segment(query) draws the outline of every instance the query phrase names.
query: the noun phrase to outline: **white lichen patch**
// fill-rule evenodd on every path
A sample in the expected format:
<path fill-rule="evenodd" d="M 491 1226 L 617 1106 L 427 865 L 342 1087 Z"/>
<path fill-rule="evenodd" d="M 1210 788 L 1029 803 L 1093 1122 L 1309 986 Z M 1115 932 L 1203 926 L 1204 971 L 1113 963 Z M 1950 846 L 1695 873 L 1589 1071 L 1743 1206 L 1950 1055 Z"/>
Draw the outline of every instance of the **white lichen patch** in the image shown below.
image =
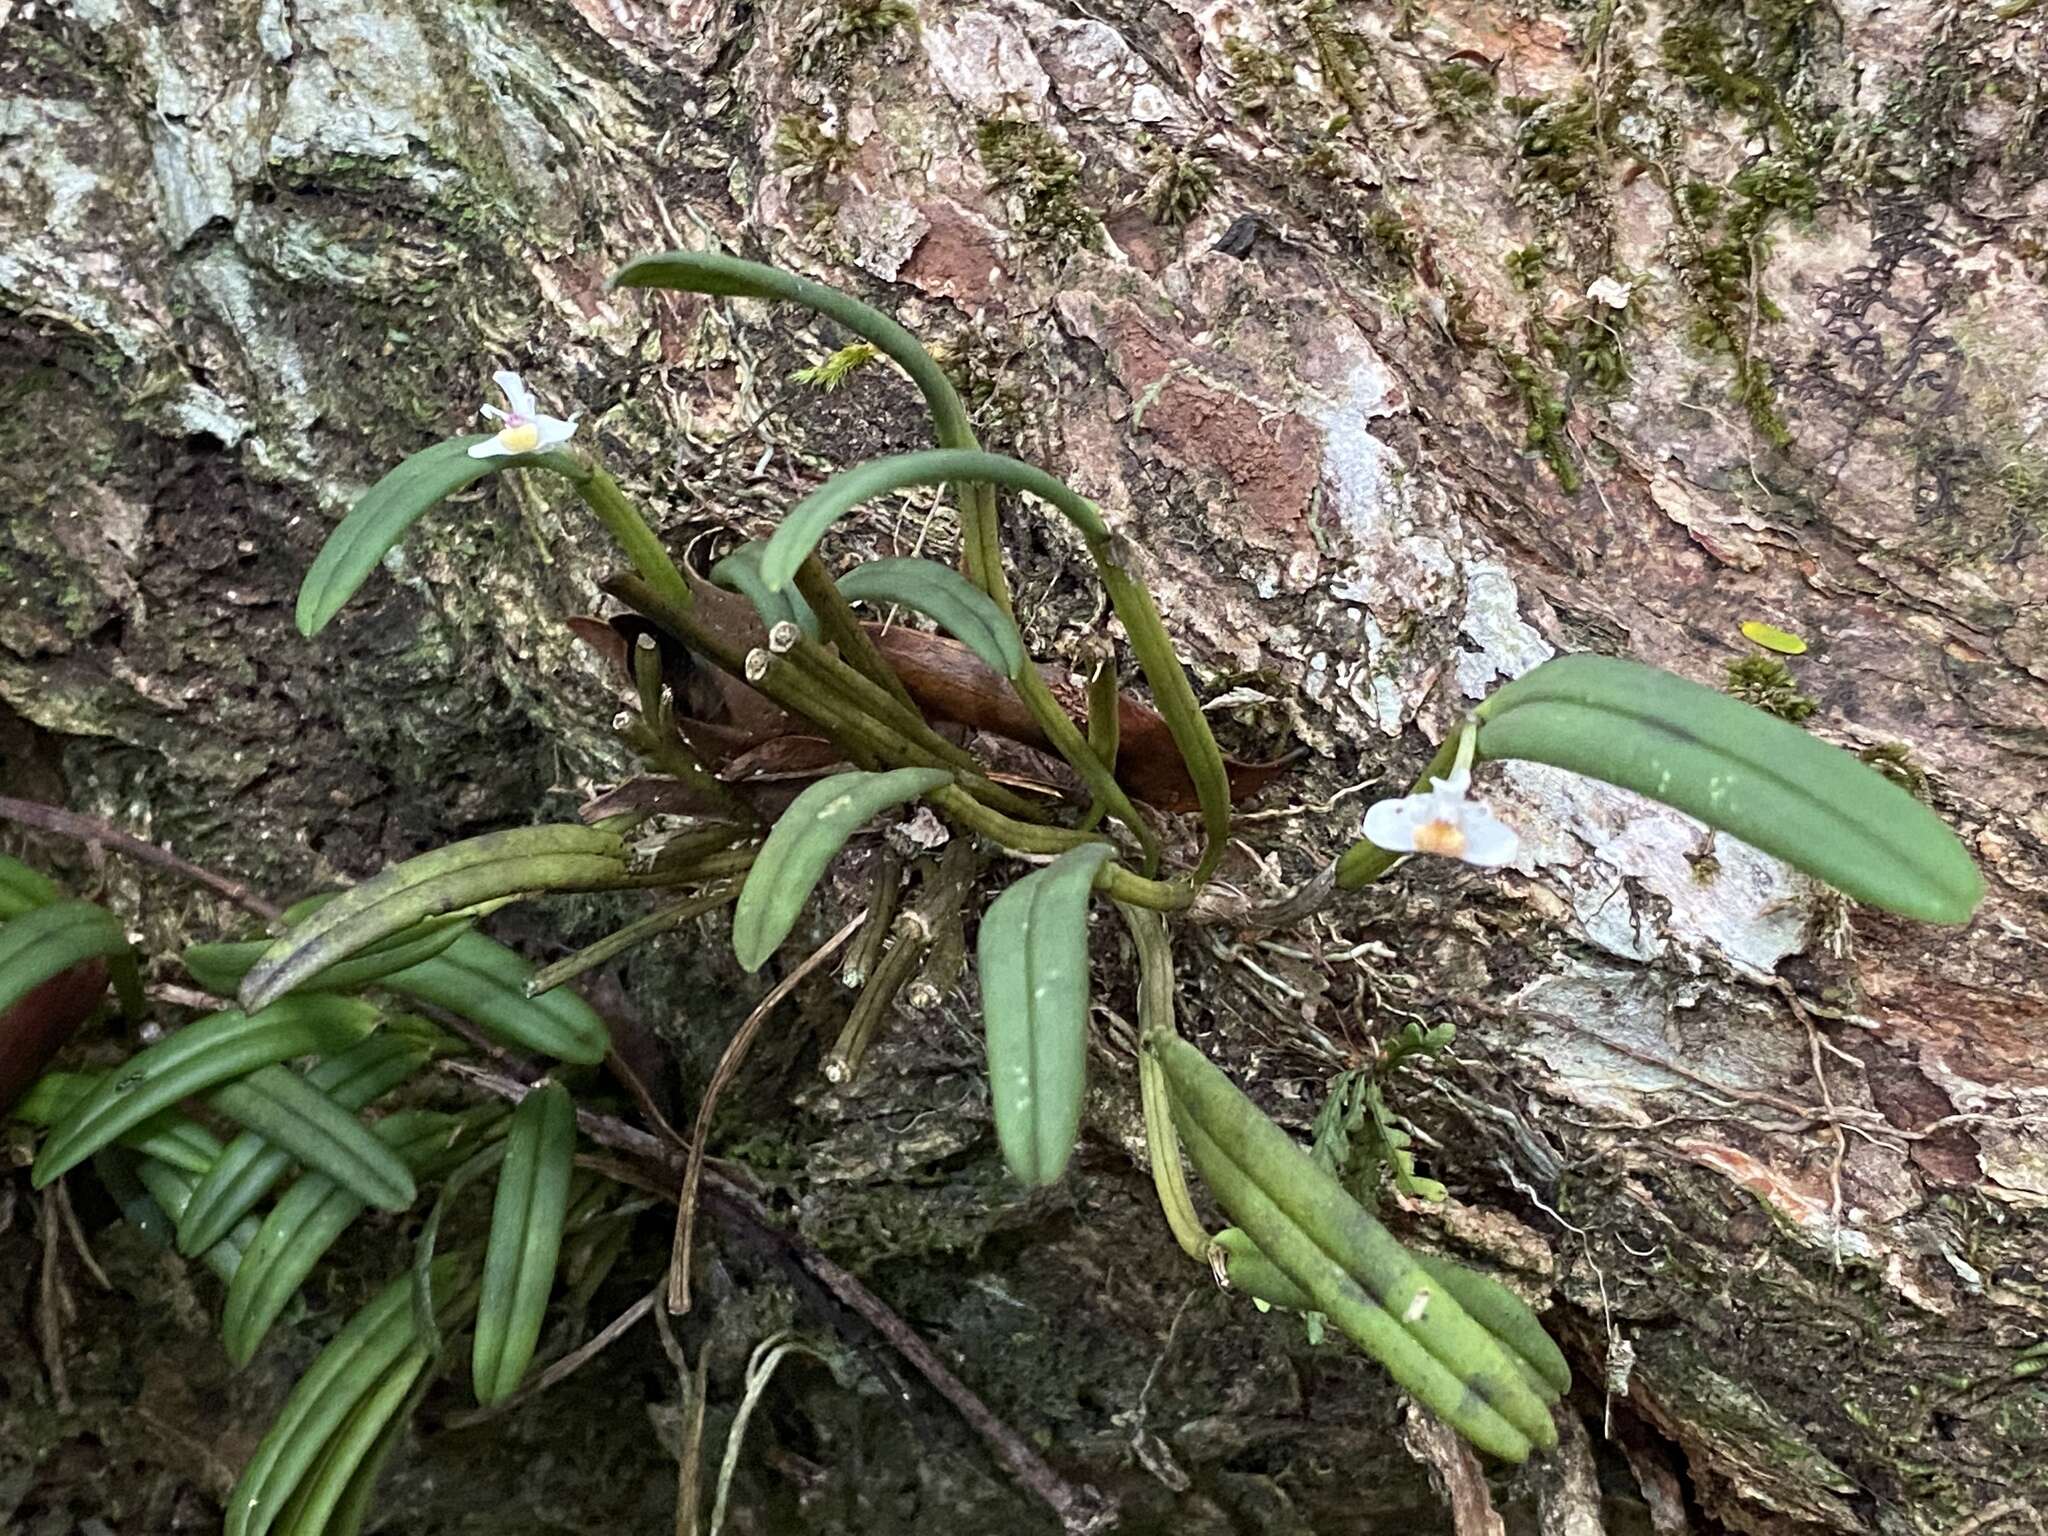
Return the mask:
<path fill-rule="evenodd" d="M 921 34 L 926 57 L 934 74 L 949 96 L 983 118 L 1033 112 L 1047 97 L 1051 83 L 1022 28 L 1015 21 L 982 9 L 925 26 Z"/>
<path fill-rule="evenodd" d="M 1703 948 L 1739 969 L 1766 976 L 1787 956 L 1801 951 L 1818 911 L 1815 885 L 1785 864 L 1682 814 L 1625 790 L 1563 770 L 1519 761 L 1504 765 L 1500 781 L 1505 812 L 1523 837 L 1521 869 L 1544 874 L 1561 884 L 1588 939 L 1606 951 L 1634 960 L 1657 959 L 1673 949 L 1696 968 Z"/>

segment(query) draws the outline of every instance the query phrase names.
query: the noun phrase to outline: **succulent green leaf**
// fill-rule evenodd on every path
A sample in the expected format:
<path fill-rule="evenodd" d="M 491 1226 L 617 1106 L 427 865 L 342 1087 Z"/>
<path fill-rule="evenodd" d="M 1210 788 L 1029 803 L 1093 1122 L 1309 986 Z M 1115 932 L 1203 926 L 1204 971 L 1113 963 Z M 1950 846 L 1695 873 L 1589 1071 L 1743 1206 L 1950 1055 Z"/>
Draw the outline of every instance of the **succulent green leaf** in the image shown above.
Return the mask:
<path fill-rule="evenodd" d="M 389 938 L 318 973 L 294 990 L 303 991 L 342 991 L 360 987 L 439 954 L 454 944 L 471 926 L 466 918 L 435 918 Z M 187 946 L 181 963 L 200 985 L 219 996 L 233 998 L 247 973 L 275 943 L 274 939 L 259 939 L 203 943 Z"/>
<path fill-rule="evenodd" d="M 1089 971 L 1087 936 L 1089 899 L 1097 873 L 1114 851 L 1093 843 L 1073 850 L 1009 887 L 984 913 L 977 940 L 992 1104 L 999 1144 L 1011 1173 L 1027 1186 L 1045 1186 L 1060 1178 L 1076 1144 L 1085 1085 Z"/>
<path fill-rule="evenodd" d="M 771 629 L 779 622 L 795 622 L 806 636 L 816 640 L 819 633 L 818 619 L 806 600 L 791 586 L 771 591 L 761 576 L 761 558 L 765 545 L 763 541 L 752 540 L 740 545 L 713 565 L 709 574 L 715 583 L 747 597 L 753 604 L 764 626 Z"/>
<path fill-rule="evenodd" d="M 1861 761 L 1786 722 L 1674 674 L 1615 658 L 1575 654 L 1547 661 L 1491 696 L 1481 707 L 1477 751 L 1481 759 L 1529 759 L 1635 790 L 1733 835 L 1868 904 L 1935 923 L 1966 923 L 1983 895 L 1983 879 L 1953 831 L 1910 793 Z"/>
<path fill-rule="evenodd" d="M 260 1068 L 303 1055 L 341 1053 L 368 1035 L 377 1026 L 379 1011 L 365 1002 L 322 994 L 285 1000 L 253 1015 L 229 1010 L 208 1016 L 158 1041 L 106 1076 L 53 1128 L 36 1159 L 31 1180 L 39 1189 L 97 1151 L 189 1097 L 203 1094 Z"/>
<path fill-rule="evenodd" d="M 738 960 L 748 972 L 756 971 L 782 945 L 826 868 L 853 833 L 877 815 L 950 782 L 952 775 L 941 769 L 906 768 L 883 772 L 851 772 L 830 776 L 806 788 L 775 823 L 748 873 L 733 916 L 733 943 Z"/>
<path fill-rule="evenodd" d="M 238 1368 L 247 1364 L 272 1326 L 330 1248 L 367 1208 L 361 1197 L 316 1172 L 297 1179 L 266 1216 L 246 1246 L 246 1253 L 229 1286 L 222 1316 L 222 1334 L 228 1356 Z M 372 1129 L 379 1140 L 397 1154 L 416 1179 L 432 1177 L 467 1155 L 479 1135 L 502 1127 L 504 1115 L 492 1107 L 460 1116 L 421 1110 L 400 1111 L 380 1119 Z"/>
<path fill-rule="evenodd" d="M 603 1061 L 609 1049 L 608 1030 L 596 1012 L 569 987 L 557 987 L 537 997 L 528 997 L 525 987 L 535 971 L 521 956 L 481 935 L 467 932 L 439 956 L 383 978 L 379 985 L 402 995 L 447 1010 L 471 1022 L 502 1043 L 586 1066 Z"/>
<path fill-rule="evenodd" d="M 1570 1365 L 1531 1309 L 1511 1289 L 1489 1276 L 1434 1255 L 1416 1255 L 1416 1262 L 1461 1305 L 1470 1316 L 1523 1361 L 1547 1398 L 1554 1401 L 1571 1389 Z"/>
<path fill-rule="evenodd" d="M 222 1155 L 222 1143 L 209 1131 L 173 1107 L 150 1117 L 117 1137 L 115 1142 L 192 1176 L 204 1176 Z M 11 1117 L 29 1125 L 47 1128 L 62 1122 L 104 1079 L 105 1074 L 94 1072 L 46 1072 L 9 1111 Z"/>
<path fill-rule="evenodd" d="M 473 1383 L 478 1402 L 488 1407 L 510 1395 L 523 1379 L 537 1345 L 556 1271 L 564 1227 L 575 1147 L 575 1108 L 567 1088 L 549 1082 L 531 1091 L 513 1113 L 494 1203 L 473 1345 Z"/>
<path fill-rule="evenodd" d="M 41 907 L 63 900 L 63 892 L 57 885 L 39 872 L 18 860 L 0 853 L 0 923 Z"/>
<path fill-rule="evenodd" d="M 768 540 L 761 561 L 761 577 L 772 591 L 790 586 L 797 569 L 814 550 L 833 523 L 866 501 L 902 489 L 961 481 L 982 482 L 1029 492 L 1050 503 L 1077 527 L 1091 546 L 1108 544 L 1111 535 L 1097 507 L 1052 475 L 1023 461 L 971 449 L 934 449 L 873 460 L 836 474 L 789 511 Z"/>
<path fill-rule="evenodd" d="M 131 954 L 119 922 L 103 908 L 82 901 L 60 900 L 27 911 L 0 924 L 0 1014 L 37 987 L 84 960 L 103 957 L 115 962 Z"/>
<path fill-rule="evenodd" d="M 420 923 L 501 899 L 540 891 L 581 888 L 623 875 L 625 850 L 617 833 L 574 824 L 524 828 L 468 839 L 410 859 L 337 896 L 272 943 L 241 980 L 240 1001 L 244 1010 L 256 1010 L 299 988 L 334 965 Z"/>
<path fill-rule="evenodd" d="M 1481 1448 L 1513 1462 L 1557 1441 L 1547 1405 L 1509 1349 L 1472 1318 L 1355 1199 L 1194 1047 L 1157 1031 L 1144 1039 L 1165 1071 L 1178 1127 L 1195 1164 L 1223 1210 L 1283 1275 L 1408 1390 Z"/>
<path fill-rule="evenodd" d="M 157 1209 L 152 1218 L 134 1205 L 122 1174 L 121 1152 L 104 1148 L 94 1159 L 94 1167 L 122 1206 L 125 1215 L 143 1229 L 148 1237 L 170 1247 L 175 1226 L 197 1181 L 188 1171 L 147 1156 L 132 1159 L 132 1175 Z M 238 1271 L 257 1228 L 253 1220 L 243 1220 L 197 1257 L 222 1283 L 230 1283 Z"/>
<path fill-rule="evenodd" d="M 1005 677 L 1017 677 L 1028 660 L 1016 624 L 982 591 L 951 567 L 919 558 L 891 558 L 865 562 L 837 579 L 839 588 L 847 600 L 900 604 L 924 615 L 969 648 L 988 666 Z"/>
<path fill-rule="evenodd" d="M 202 1179 L 178 1224 L 178 1248 L 188 1256 L 203 1251 L 264 1200 L 292 1165 L 293 1150 L 250 1129 L 235 1138 Z M 428 1041 L 382 1030 L 344 1052 L 321 1061 L 307 1074 L 304 1085 L 351 1128 L 361 1129 L 350 1116 L 414 1075 L 433 1053 Z M 285 1070 L 270 1067 L 217 1091 L 213 1106 L 242 1123 L 235 1090 Z M 267 1107 L 276 1101 L 259 1093 Z"/>
<path fill-rule="evenodd" d="M 300 1378 L 228 1498 L 224 1536 L 267 1536 L 340 1429 L 398 1361 L 416 1346 L 411 1303 L 412 1279 L 406 1274 L 386 1286 L 339 1331 Z M 437 1279 L 446 1287 L 463 1276 L 460 1261 L 451 1255 L 437 1261 Z"/>
<path fill-rule="evenodd" d="M 310 637 L 320 631 L 346 603 L 417 519 L 442 500 L 482 478 L 507 468 L 543 467 L 574 476 L 584 473 L 574 460 L 556 452 L 517 456 L 471 457 L 469 448 L 488 439 L 484 434 L 472 434 L 440 442 L 407 457 L 366 492 L 327 539 L 304 578 L 297 601 L 296 622 L 301 633 Z"/>

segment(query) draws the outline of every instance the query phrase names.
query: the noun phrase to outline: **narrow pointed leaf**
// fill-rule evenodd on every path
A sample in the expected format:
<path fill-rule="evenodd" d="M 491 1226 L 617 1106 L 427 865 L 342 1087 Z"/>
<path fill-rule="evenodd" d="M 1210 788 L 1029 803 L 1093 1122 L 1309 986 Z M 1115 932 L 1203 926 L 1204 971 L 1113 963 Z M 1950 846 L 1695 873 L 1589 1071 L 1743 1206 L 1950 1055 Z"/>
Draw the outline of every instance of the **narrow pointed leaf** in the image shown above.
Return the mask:
<path fill-rule="evenodd" d="M 552 1082 L 532 1091 L 513 1114 L 495 1198 L 474 1336 L 473 1383 L 478 1403 L 488 1406 L 511 1395 L 525 1375 L 539 1338 L 561 1246 L 575 1147 L 575 1108 L 569 1092 Z"/>
<path fill-rule="evenodd" d="M 899 604 L 922 614 L 965 645 L 988 666 L 1006 678 L 1016 678 L 1028 661 L 1017 626 L 986 594 L 951 567 L 919 558 L 892 558 L 866 562 L 838 578 L 838 586 L 847 600 Z"/>
<path fill-rule="evenodd" d="M 1009 887 L 983 914 L 977 940 L 992 1103 L 999 1145 L 1011 1174 L 1030 1187 L 1051 1184 L 1063 1173 L 1078 1134 L 1085 1084 L 1089 972 L 1087 936 L 1089 900 L 1096 874 L 1114 852 L 1104 844 L 1078 847 Z"/>
<path fill-rule="evenodd" d="M 314 975 L 293 990 L 302 991 L 342 991 L 364 986 L 389 974 L 434 957 L 452 946 L 472 926 L 467 919 L 436 918 L 414 926 Z M 262 939 L 205 943 L 189 946 L 180 957 L 185 968 L 205 989 L 225 998 L 233 998 L 246 974 L 277 941 Z"/>
<path fill-rule="evenodd" d="M 18 860 L 0 853 L 0 923 L 41 907 L 63 900 L 63 891 L 44 875 Z"/>
<path fill-rule="evenodd" d="M 201 1181 L 179 1224 L 178 1247 L 187 1255 L 203 1250 L 268 1195 L 290 1167 L 294 1152 L 251 1129 L 238 1135 Z M 306 1076 L 305 1085 L 347 1117 L 413 1076 L 431 1058 L 432 1046 L 424 1040 L 384 1030 L 340 1054 L 319 1062 Z M 213 1106 L 239 1121 L 234 1105 L 218 1097 L 240 1085 L 217 1091 Z M 265 1073 L 257 1073 L 242 1081 L 248 1084 Z"/>
<path fill-rule="evenodd" d="M 952 775 L 940 769 L 906 768 L 883 773 L 851 772 L 831 776 L 807 788 L 776 821 L 750 869 L 733 914 L 733 944 L 741 965 L 750 972 L 756 970 L 783 944 L 824 871 L 852 834 L 875 816 L 950 782 Z"/>
<path fill-rule="evenodd" d="M 119 922 L 103 908 L 82 901 L 62 900 L 39 906 L 0 924 L 0 1015 L 40 985 L 83 961 L 98 958 L 113 960 L 129 955 L 129 947 Z"/>
<path fill-rule="evenodd" d="M 294 1072 L 275 1066 L 258 1070 L 214 1090 L 207 1100 L 214 1109 L 250 1130 L 304 1166 L 332 1177 L 380 1209 L 396 1211 L 408 1208 L 416 1196 L 415 1184 L 401 1162 L 375 1139 L 361 1121 Z"/>
<path fill-rule="evenodd" d="M 558 824 L 489 834 L 444 847 L 394 866 L 334 898 L 274 942 L 243 978 L 239 998 L 244 1009 L 260 1008 L 305 984 L 333 965 L 420 923 L 500 898 L 538 891 L 587 887 L 624 873 L 624 848 L 617 834 L 591 827 Z"/>
<path fill-rule="evenodd" d="M 1879 772 L 1798 727 L 1663 670 L 1613 658 L 1581 654 L 1548 660 L 1492 696 L 1479 708 L 1478 756 L 1543 762 L 1630 789 L 1685 812 L 1799 868 L 1864 903 L 1934 923 L 1966 923 L 1983 895 L 1983 879 L 1954 833 L 1929 809 Z"/>
<path fill-rule="evenodd" d="M 439 442 L 406 458 L 366 492 L 327 539 L 304 578 L 297 601 L 296 624 L 303 635 L 314 636 L 335 616 L 417 519 L 443 499 L 482 478 L 506 468 L 543 467 L 566 473 L 580 473 L 574 461 L 559 453 L 473 458 L 469 448 L 488 439 L 486 434 L 473 434 Z"/>
<path fill-rule="evenodd" d="M 609 1049 L 608 1029 L 594 1010 L 570 988 L 560 987 L 530 998 L 525 989 L 535 970 L 515 952 L 480 935 L 469 932 L 438 957 L 381 979 L 380 985 L 401 995 L 451 1011 L 507 1045 L 548 1055 L 573 1064 L 590 1065 L 603 1061 Z"/>
<path fill-rule="evenodd" d="M 202 1177 L 222 1155 L 222 1144 L 212 1133 L 175 1108 L 164 1110 L 129 1129 L 115 1140 L 118 1145 L 140 1152 L 180 1171 Z M 61 1122 L 103 1081 L 105 1074 L 95 1072 L 46 1072 L 9 1112 L 11 1117 L 33 1126 L 48 1128 Z"/>
<path fill-rule="evenodd" d="M 391 1364 L 341 1421 L 278 1518 L 279 1536 L 329 1536 L 337 1509 L 356 1477 L 380 1444 L 385 1444 L 387 1432 L 402 1426 L 405 1408 L 432 1359 L 431 1351 L 417 1345 Z"/>
<path fill-rule="evenodd" d="M 228 1497 L 224 1536 L 266 1536 L 341 1426 L 415 1342 L 410 1277 L 395 1279 L 354 1315 L 301 1376 Z M 464 1272 L 453 1256 L 440 1259 L 438 1277 L 444 1285 L 454 1285 Z"/>
<path fill-rule="evenodd" d="M 365 1202 L 324 1175 L 308 1174 L 294 1182 L 259 1225 L 230 1284 L 222 1316 L 222 1336 L 229 1358 L 238 1368 L 247 1364 L 290 1301 L 335 1242 L 365 1212 Z M 457 1117 L 434 1111 L 401 1111 L 378 1120 L 372 1132 L 404 1161 L 417 1180 L 437 1175 L 468 1154 L 478 1137 L 502 1128 L 504 1115 L 494 1107 Z"/>
<path fill-rule="evenodd" d="M 188 1097 L 202 1094 L 255 1070 L 302 1055 L 341 1053 L 375 1029 L 379 1012 L 368 1003 L 319 994 L 283 1002 L 252 1016 L 231 1010 L 209 1016 L 166 1037 L 103 1078 L 50 1132 L 33 1167 L 33 1183 L 40 1188 L 98 1150 Z"/>

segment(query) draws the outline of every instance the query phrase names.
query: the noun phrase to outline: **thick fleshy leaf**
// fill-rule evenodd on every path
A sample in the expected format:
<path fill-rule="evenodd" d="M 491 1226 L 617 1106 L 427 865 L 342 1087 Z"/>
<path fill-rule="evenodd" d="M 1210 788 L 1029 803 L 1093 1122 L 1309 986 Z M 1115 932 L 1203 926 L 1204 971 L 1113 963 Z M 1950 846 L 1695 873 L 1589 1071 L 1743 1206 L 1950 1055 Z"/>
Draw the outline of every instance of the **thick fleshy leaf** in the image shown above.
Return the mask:
<path fill-rule="evenodd" d="M 847 600 L 900 604 L 926 616 L 966 646 L 986 664 L 1006 678 L 1015 678 L 1028 661 L 1017 626 L 986 594 L 949 566 L 918 558 L 892 558 L 865 562 L 838 578 L 838 586 Z"/>
<path fill-rule="evenodd" d="M 376 1027 L 380 1013 L 369 1003 L 322 994 L 285 1000 L 253 1016 L 230 1010 L 209 1016 L 168 1035 L 101 1079 L 52 1130 L 35 1161 L 31 1182 L 41 1188 L 85 1158 L 175 1105 L 263 1067 L 303 1055 L 339 1053 L 356 1044 Z"/>
<path fill-rule="evenodd" d="M 273 943 L 243 977 L 239 998 L 244 1009 L 258 1009 L 308 983 L 333 966 L 419 924 L 507 898 L 542 891 L 588 887 L 624 874 L 625 849 L 618 835 L 596 828 L 570 824 L 517 829 L 468 839 L 410 859 L 333 898 Z"/>
<path fill-rule="evenodd" d="M 731 591 L 741 594 L 751 601 L 765 628 L 772 629 L 779 622 L 796 623 L 804 634 L 814 639 L 819 635 L 819 622 L 806 600 L 791 586 L 771 591 L 761 576 L 761 556 L 765 546 L 763 541 L 753 540 L 740 545 L 714 564 L 709 573 L 713 581 Z"/>
<path fill-rule="evenodd" d="M 991 1094 L 998 1141 L 1008 1167 L 1021 1182 L 1034 1187 L 1054 1183 L 1062 1174 L 1076 1144 L 1085 1085 L 1089 971 L 1087 934 L 1089 900 L 1096 874 L 1114 853 L 1107 845 L 1091 844 L 1067 852 L 1053 862 L 1012 885 L 988 907 L 981 920 L 977 946 Z"/>
<path fill-rule="evenodd" d="M 31 867 L 5 854 L 0 854 L 0 922 L 4 922 L 39 907 L 63 900 L 63 892 L 55 883 Z"/>
<path fill-rule="evenodd" d="M 538 1341 L 554 1280 L 566 1216 L 575 1148 L 575 1107 L 568 1090 L 551 1082 L 531 1091 L 513 1114 L 496 1190 L 473 1346 L 473 1384 L 478 1403 L 488 1406 L 510 1395 L 524 1377 Z"/>
<path fill-rule="evenodd" d="M 601 1017 L 569 987 L 558 987 L 534 998 L 525 991 L 535 969 L 519 954 L 473 931 L 434 958 L 383 978 L 379 984 L 388 990 L 449 1011 L 473 1023 L 500 1042 L 576 1064 L 591 1065 L 603 1061 L 610 1047 L 608 1031 Z"/>
<path fill-rule="evenodd" d="M 296 625 L 307 637 L 318 633 L 352 597 L 390 549 L 400 541 L 412 524 L 440 501 L 484 477 L 507 468 L 542 467 L 565 473 L 581 472 L 574 461 L 557 452 L 481 458 L 471 457 L 469 448 L 488 439 L 486 434 L 473 434 L 442 441 L 407 457 L 366 492 L 329 536 L 303 580 L 296 607 Z"/>
<path fill-rule="evenodd" d="M 1983 895 L 1982 877 L 1952 830 L 1911 794 L 1853 756 L 1795 726 L 1669 672 L 1614 658 L 1575 654 L 1545 662 L 1488 699 L 1479 709 L 1478 757 L 1542 762 L 1631 789 L 1731 834 L 1866 903 L 1929 922 L 1966 923 Z"/>
<path fill-rule="evenodd" d="M 1512 1462 L 1557 1442 L 1546 1399 L 1508 1348 L 1471 1317 L 1356 1200 L 1192 1045 L 1157 1030 L 1142 1042 L 1165 1070 L 1176 1125 L 1197 1168 L 1223 1210 L 1279 1272 L 1414 1395 L 1479 1447 Z"/>
<path fill-rule="evenodd" d="M 735 954 L 746 971 L 756 971 L 784 942 L 829 863 L 855 831 L 886 809 L 900 805 L 951 781 L 952 775 L 941 769 L 907 768 L 884 772 L 850 772 L 832 776 L 808 787 L 778 819 L 749 870 L 732 919 Z"/>

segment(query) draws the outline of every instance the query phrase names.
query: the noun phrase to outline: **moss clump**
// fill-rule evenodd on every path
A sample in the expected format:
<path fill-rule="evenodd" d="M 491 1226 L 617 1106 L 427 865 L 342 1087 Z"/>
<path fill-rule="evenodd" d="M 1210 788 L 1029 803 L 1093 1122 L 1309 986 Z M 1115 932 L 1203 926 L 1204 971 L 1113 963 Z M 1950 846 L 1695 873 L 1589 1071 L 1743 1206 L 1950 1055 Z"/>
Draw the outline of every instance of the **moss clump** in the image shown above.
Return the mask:
<path fill-rule="evenodd" d="M 1524 113 L 1517 135 L 1517 150 L 1525 183 L 1539 184 L 1564 199 L 1574 198 L 1593 183 L 1600 169 L 1599 142 L 1611 126 L 1612 109 L 1595 98 L 1584 86 L 1579 86 L 1565 99 L 1552 101 L 1518 98 L 1508 104 Z"/>
<path fill-rule="evenodd" d="M 1562 321 L 1555 323 L 1539 318 L 1532 323 L 1532 337 L 1569 378 L 1604 395 L 1618 394 L 1630 379 L 1623 348 L 1623 339 L 1629 311 L 1589 299 L 1574 308 Z"/>
<path fill-rule="evenodd" d="M 1234 104 L 1248 114 L 1261 114 L 1271 109 L 1277 97 L 1293 83 L 1293 72 L 1288 62 L 1279 55 L 1236 38 L 1229 38 L 1224 45 L 1225 59 L 1232 78 L 1230 92 Z"/>
<path fill-rule="evenodd" d="M 1567 494 L 1576 492 L 1583 481 L 1572 454 L 1565 427 L 1569 414 L 1568 406 L 1556 389 L 1547 370 L 1533 357 L 1501 347 L 1496 353 L 1529 419 L 1523 446 L 1543 457 Z"/>
<path fill-rule="evenodd" d="M 778 118 L 770 145 L 770 160 L 777 170 L 792 172 L 800 176 L 824 175 L 839 167 L 851 153 L 851 146 L 843 139 L 827 131 L 823 124 L 811 118 L 790 114 Z"/>
<path fill-rule="evenodd" d="M 1536 291 L 1548 269 L 1548 255 L 1541 246 L 1531 245 L 1509 251 L 1503 260 L 1511 283 L 1517 291 L 1528 293 Z"/>
<path fill-rule="evenodd" d="M 1377 267 L 1394 271 L 1404 275 L 1412 271 L 1417 259 L 1420 243 L 1415 231 L 1399 213 L 1388 207 L 1375 208 L 1367 217 L 1365 233 L 1369 249 Z"/>
<path fill-rule="evenodd" d="M 997 185 L 1019 198 L 1024 233 L 1059 256 L 1096 246 L 1100 239 L 1101 215 L 1082 198 L 1081 160 L 1057 142 L 1045 128 L 1034 122 L 997 118 L 983 123 L 977 137 L 979 153 Z"/>
<path fill-rule="evenodd" d="M 1454 59 L 1429 72 L 1425 78 L 1425 87 L 1432 104 L 1441 117 L 1455 125 L 1469 124 L 1494 109 L 1497 92 L 1493 73 L 1466 60 Z"/>
<path fill-rule="evenodd" d="M 1813 175 L 1801 165 L 1783 156 L 1765 156 L 1739 171 L 1726 190 L 1698 181 L 1684 184 L 1675 196 L 1684 246 L 1675 262 L 1697 307 L 1691 335 L 1696 344 L 1732 356 L 1737 371 L 1732 392 L 1761 436 L 1779 448 L 1790 446 L 1791 434 L 1777 407 L 1771 366 L 1752 352 L 1751 337 L 1756 327 L 1780 320 L 1781 311 L 1760 289 L 1760 274 L 1770 250 L 1768 227 L 1777 216 L 1810 219 L 1818 204 L 1820 189 Z"/>
<path fill-rule="evenodd" d="M 1213 163 L 1198 156 L 1183 154 L 1166 145 L 1153 145 L 1147 152 L 1145 164 L 1149 175 L 1143 198 L 1144 208 L 1155 223 L 1177 228 L 1185 226 L 1206 204 L 1219 178 L 1219 172 Z"/>
<path fill-rule="evenodd" d="M 900 27 L 916 28 L 918 24 L 916 7 L 905 0 L 839 0 L 828 24 L 833 36 L 856 42 L 870 41 Z"/>
<path fill-rule="evenodd" d="M 1929 799 L 1929 781 L 1926 772 L 1912 757 L 1907 746 L 1902 743 L 1886 743 L 1864 749 L 1857 754 L 1861 760 L 1921 801 Z"/>
<path fill-rule="evenodd" d="M 1816 703 L 1800 692 L 1791 671 L 1783 662 L 1771 657 L 1749 656 L 1728 664 L 1725 691 L 1744 702 L 1787 721 L 1799 723 L 1815 713 Z"/>
<path fill-rule="evenodd" d="M 1358 80 L 1357 68 L 1369 60 L 1369 44 L 1361 34 L 1344 26 L 1337 20 L 1334 0 L 1311 0 L 1301 19 L 1326 89 L 1354 116 L 1362 117 L 1368 114 L 1369 105 Z"/>

